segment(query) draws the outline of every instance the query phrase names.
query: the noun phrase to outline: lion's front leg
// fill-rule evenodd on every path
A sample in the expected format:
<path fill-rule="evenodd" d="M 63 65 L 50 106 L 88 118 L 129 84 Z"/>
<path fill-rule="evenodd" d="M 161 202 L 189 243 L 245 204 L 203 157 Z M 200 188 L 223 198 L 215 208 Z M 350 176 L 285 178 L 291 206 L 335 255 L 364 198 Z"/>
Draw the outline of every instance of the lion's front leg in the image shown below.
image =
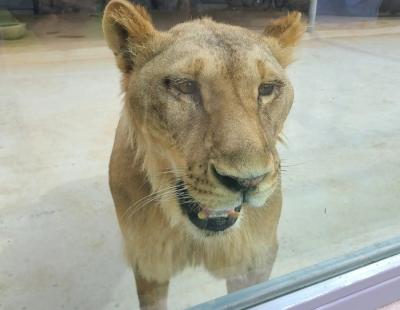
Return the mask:
<path fill-rule="evenodd" d="M 270 250 L 267 255 L 267 259 L 266 260 L 265 265 L 252 268 L 250 268 L 248 272 L 242 275 L 230 277 L 226 279 L 227 291 L 231 293 L 250 286 L 266 281 L 269 279 L 277 254 L 278 250 L 278 246 L 277 242 L 272 246 L 271 246 Z"/>
<path fill-rule="evenodd" d="M 169 281 L 164 282 L 160 283 L 156 281 L 150 281 L 142 277 L 138 269 L 133 267 L 133 272 L 134 272 L 138 296 L 141 309 L 167 309 L 167 299 L 168 293 Z"/>

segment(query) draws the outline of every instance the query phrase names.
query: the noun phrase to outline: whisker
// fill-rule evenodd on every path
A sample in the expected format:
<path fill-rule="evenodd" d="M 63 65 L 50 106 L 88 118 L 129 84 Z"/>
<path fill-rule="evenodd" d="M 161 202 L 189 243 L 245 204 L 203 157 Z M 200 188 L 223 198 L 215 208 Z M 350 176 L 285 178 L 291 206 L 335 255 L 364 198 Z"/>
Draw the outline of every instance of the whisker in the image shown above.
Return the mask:
<path fill-rule="evenodd" d="M 304 165 L 306 162 L 304 162 L 302 163 L 288 164 L 281 164 L 281 167 L 291 167 Z"/>
<path fill-rule="evenodd" d="M 160 200 L 165 197 L 173 197 L 171 192 L 168 192 L 161 194 L 157 197 L 154 197 L 145 202 L 141 205 L 136 208 L 129 208 L 131 209 L 131 213 L 130 211 L 128 215 L 127 213 L 127 217 L 130 218 L 135 214 L 151 203 L 157 200 Z"/>
<path fill-rule="evenodd" d="M 188 190 L 188 187 L 184 184 L 182 184 L 183 188 L 178 189 L 175 185 L 169 186 L 165 188 L 163 188 L 158 191 L 148 195 L 140 199 L 130 206 L 125 212 L 123 216 L 124 217 L 132 217 L 135 213 L 139 211 L 146 206 L 153 202 L 157 200 L 162 200 L 166 197 L 168 198 L 172 198 L 176 197 L 176 194 L 180 193 L 186 190 Z M 194 202 L 192 198 L 189 195 L 185 194 L 182 198 L 189 199 L 190 202 Z M 142 204 L 138 207 L 136 207 L 140 204 Z"/>
<path fill-rule="evenodd" d="M 136 206 L 141 203 L 145 203 L 148 199 L 152 199 L 152 197 L 156 196 L 165 192 L 172 190 L 172 187 L 166 187 L 168 188 L 159 189 L 161 190 L 152 193 L 148 195 L 143 197 L 140 199 L 136 201 L 131 205 L 130 205 L 124 213 L 123 216 L 124 218 L 126 212 L 130 209 L 135 207 Z"/>
<path fill-rule="evenodd" d="M 183 183 L 180 184 L 181 188 L 177 188 L 175 184 L 157 190 L 147 195 L 132 203 L 123 213 L 122 218 L 131 217 L 146 206 L 158 200 L 161 201 L 166 201 L 174 198 L 178 195 L 180 195 L 180 198 L 184 200 L 185 203 L 193 203 L 195 202 L 192 197 L 184 192 L 189 190 L 193 186 Z M 177 169 L 170 169 L 160 172 L 164 174 L 173 173 L 178 171 Z"/>

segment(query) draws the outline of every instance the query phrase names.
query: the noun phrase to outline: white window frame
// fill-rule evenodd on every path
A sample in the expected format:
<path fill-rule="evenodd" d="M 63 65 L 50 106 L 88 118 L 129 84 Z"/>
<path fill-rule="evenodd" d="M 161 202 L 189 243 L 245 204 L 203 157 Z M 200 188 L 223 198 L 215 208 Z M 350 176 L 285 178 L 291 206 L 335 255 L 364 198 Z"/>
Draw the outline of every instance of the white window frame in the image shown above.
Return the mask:
<path fill-rule="evenodd" d="M 221 297 L 193 307 L 192 309 L 200 310 L 213 309 L 252 309 L 263 310 L 290 309 L 294 310 L 317 309 L 339 310 L 348 309 L 374 309 L 391 303 L 400 299 L 400 236 L 350 253 L 315 265 L 256 285 Z"/>

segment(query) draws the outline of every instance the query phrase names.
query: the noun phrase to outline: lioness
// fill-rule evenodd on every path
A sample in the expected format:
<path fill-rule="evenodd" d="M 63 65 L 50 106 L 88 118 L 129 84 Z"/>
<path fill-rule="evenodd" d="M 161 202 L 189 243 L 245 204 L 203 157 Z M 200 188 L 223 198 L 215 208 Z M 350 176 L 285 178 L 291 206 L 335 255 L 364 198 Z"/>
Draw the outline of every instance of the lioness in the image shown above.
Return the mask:
<path fill-rule="evenodd" d="M 204 265 L 214 276 L 226 278 L 229 292 L 248 286 L 268 278 L 276 256 L 278 246 L 276 232 L 281 209 L 280 160 L 275 146 L 293 101 L 293 90 L 284 69 L 291 61 L 293 48 L 304 32 L 300 13 L 293 13 L 269 23 L 262 35 L 239 27 L 214 22 L 207 17 L 180 24 L 165 32 L 157 31 L 144 7 L 135 6 L 124 0 L 113 0 L 106 6 L 103 21 L 103 28 L 106 40 L 122 73 L 122 88 L 124 96 L 124 105 L 116 133 L 110 164 L 109 177 L 111 190 L 124 239 L 127 256 L 133 268 L 141 307 L 165 307 L 169 280 L 187 266 Z"/>

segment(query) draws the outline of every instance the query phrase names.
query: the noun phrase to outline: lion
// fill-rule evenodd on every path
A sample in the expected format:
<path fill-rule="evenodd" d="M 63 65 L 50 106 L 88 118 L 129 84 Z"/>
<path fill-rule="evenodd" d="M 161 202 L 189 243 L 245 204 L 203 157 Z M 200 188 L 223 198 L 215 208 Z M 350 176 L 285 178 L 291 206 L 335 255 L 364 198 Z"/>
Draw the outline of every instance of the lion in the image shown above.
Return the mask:
<path fill-rule="evenodd" d="M 179 24 L 166 31 L 159 31 L 153 26 L 151 18 L 144 8 L 124 0 L 113 0 L 106 7 L 103 19 L 103 29 L 106 41 L 115 56 L 116 63 L 122 74 L 121 84 L 124 101 L 109 165 L 109 183 L 123 237 L 126 255 L 134 273 L 141 308 L 166 308 L 169 280 L 188 266 L 203 266 L 214 276 L 226 279 L 228 293 L 268 279 L 278 250 L 277 229 L 282 205 L 280 161 L 276 146 L 294 98 L 293 89 L 284 69 L 291 63 L 294 49 L 301 38 L 305 28 L 300 13 L 294 12 L 267 24 L 262 34 L 239 27 L 216 22 L 209 18 L 202 18 Z"/>

